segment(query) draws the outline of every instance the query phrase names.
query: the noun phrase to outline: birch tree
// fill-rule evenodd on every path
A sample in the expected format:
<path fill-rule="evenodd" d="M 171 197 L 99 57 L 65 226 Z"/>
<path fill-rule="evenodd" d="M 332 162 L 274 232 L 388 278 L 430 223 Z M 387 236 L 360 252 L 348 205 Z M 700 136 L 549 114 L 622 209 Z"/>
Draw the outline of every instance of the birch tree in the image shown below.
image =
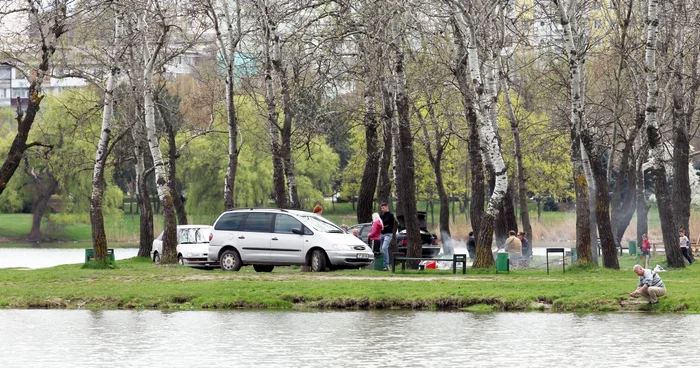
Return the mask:
<path fill-rule="evenodd" d="M 122 44 L 124 15 L 120 4 L 116 1 L 111 3 L 111 10 L 114 15 L 114 34 L 112 43 L 109 49 L 110 64 L 108 68 L 108 74 L 104 91 L 104 102 L 101 132 L 95 155 L 95 160 L 92 181 L 92 191 L 90 201 L 90 218 L 92 230 L 92 237 L 95 260 L 103 263 L 107 258 L 107 244 L 102 206 L 105 182 L 104 174 L 107 157 L 109 153 L 109 145 L 112 138 L 112 128 L 114 121 L 115 90 L 117 85 L 122 56 L 124 52 Z"/>
<path fill-rule="evenodd" d="M 485 152 L 484 157 L 487 165 L 492 165 L 495 178 L 495 186 L 478 229 L 477 250 L 477 256 L 474 262 L 474 268 L 484 268 L 491 267 L 494 263 L 491 249 L 495 221 L 498 214 L 498 209 L 508 188 L 507 170 L 504 163 L 497 137 L 494 109 L 496 105 L 494 98 L 497 94 L 497 68 L 496 59 L 501 51 L 491 37 L 497 30 L 494 20 L 497 9 L 496 4 L 485 3 L 479 18 L 476 14 L 476 4 L 466 4 L 456 1 L 450 1 L 456 19 L 456 23 L 462 34 L 466 36 L 467 56 L 470 77 L 476 98 L 473 102 L 479 129 L 479 136 Z M 484 33 L 477 33 L 477 26 L 480 22 L 483 28 L 478 29 Z M 482 43 L 481 49 L 477 43 L 478 38 Z M 483 74 L 482 69 L 481 56 L 483 56 Z"/>
<path fill-rule="evenodd" d="M 575 42 L 568 10 L 575 8 L 576 0 L 570 0 L 568 8 L 562 0 L 553 0 L 562 27 L 569 68 L 570 105 L 571 156 L 576 197 L 576 245 L 579 257 L 579 263 L 585 264 L 591 262 L 592 256 L 590 250 L 591 241 L 589 227 L 590 223 L 589 219 L 590 213 L 588 199 L 588 181 L 585 174 L 582 157 L 581 133 L 584 114 L 581 63 L 581 55 Z M 617 257 L 614 248 L 613 256 Z"/>

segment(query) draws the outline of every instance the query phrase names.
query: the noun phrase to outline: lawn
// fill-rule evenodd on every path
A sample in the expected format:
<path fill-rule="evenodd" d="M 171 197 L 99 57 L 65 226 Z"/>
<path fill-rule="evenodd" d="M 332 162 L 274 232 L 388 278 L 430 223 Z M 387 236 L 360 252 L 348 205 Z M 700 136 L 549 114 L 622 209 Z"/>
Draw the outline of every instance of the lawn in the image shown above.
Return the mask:
<path fill-rule="evenodd" d="M 553 269 L 549 275 L 543 270 L 518 270 L 496 274 L 494 270 L 468 270 L 467 275 L 456 274 L 443 270 L 409 271 L 403 274 L 369 270 L 350 270 L 322 273 L 301 272 L 298 267 L 277 267 L 272 273 L 255 273 L 250 266 L 238 272 L 227 273 L 220 270 L 204 271 L 181 266 L 156 265 L 146 259 L 117 260 L 116 269 L 97 269 L 83 268 L 78 264 L 33 270 L 0 269 L 0 308 L 57 308 L 195 310 L 218 309 L 330 309 L 353 310 L 398 309 L 427 310 L 464 310 L 586 312 L 649 311 L 657 312 L 700 313 L 700 265 L 660 273 L 669 289 L 658 305 L 650 306 L 640 299 L 627 296 L 636 287 L 637 277 L 632 271 L 633 257 L 621 256 L 621 270 L 611 270 L 593 266 L 586 267 L 572 266 L 564 273 Z"/>

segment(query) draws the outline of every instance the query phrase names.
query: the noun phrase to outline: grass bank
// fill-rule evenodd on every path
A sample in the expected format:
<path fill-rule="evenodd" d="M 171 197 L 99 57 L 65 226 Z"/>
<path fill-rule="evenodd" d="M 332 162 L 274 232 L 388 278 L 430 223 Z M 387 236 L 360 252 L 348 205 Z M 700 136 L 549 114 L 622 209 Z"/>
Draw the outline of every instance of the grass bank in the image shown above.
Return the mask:
<path fill-rule="evenodd" d="M 103 270 L 85 269 L 79 264 L 34 270 L 0 269 L 0 308 L 135 309 L 181 310 L 268 309 L 294 310 L 299 309 L 368 310 L 393 309 L 430 310 L 595 312 L 639 311 L 700 313 L 700 265 L 661 273 L 669 291 L 657 305 L 651 306 L 627 295 L 636 287 L 637 278 L 631 270 L 634 257 L 620 257 L 622 270 L 618 271 L 594 267 L 571 267 L 563 274 L 560 269 L 551 271 L 525 270 L 496 274 L 494 270 L 468 270 L 467 275 L 455 275 L 443 270 L 408 271 L 404 274 L 367 270 L 352 270 L 324 273 L 305 273 L 294 267 L 278 267 L 271 273 L 255 273 L 251 267 L 244 267 L 240 272 L 226 273 L 219 270 L 206 271 L 180 266 L 158 266 L 145 259 L 118 260 L 115 269 Z"/>

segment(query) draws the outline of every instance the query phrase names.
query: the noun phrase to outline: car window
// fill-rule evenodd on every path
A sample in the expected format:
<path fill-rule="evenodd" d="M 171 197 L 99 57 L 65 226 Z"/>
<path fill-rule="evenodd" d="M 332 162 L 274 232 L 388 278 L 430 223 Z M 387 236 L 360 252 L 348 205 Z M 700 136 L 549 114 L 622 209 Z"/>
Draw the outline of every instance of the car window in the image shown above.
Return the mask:
<path fill-rule="evenodd" d="M 322 217 L 315 215 L 310 215 L 306 216 L 299 216 L 306 221 L 307 225 L 313 229 L 321 232 L 334 233 L 346 233 L 341 228 L 331 222 L 327 220 Z"/>
<path fill-rule="evenodd" d="M 219 230 L 236 231 L 240 230 L 241 225 L 247 214 L 245 213 L 228 213 L 221 216 L 221 217 L 217 222 L 215 226 L 215 230 Z"/>
<path fill-rule="evenodd" d="M 211 228 L 206 228 L 186 228 L 178 230 L 178 240 L 179 244 L 209 243 L 208 236 Z"/>
<path fill-rule="evenodd" d="M 367 237 L 369 235 L 372 226 L 363 226 L 361 229 L 360 235 L 363 237 Z"/>
<path fill-rule="evenodd" d="M 250 213 L 247 217 L 243 226 L 242 231 L 253 232 L 269 232 L 271 228 L 272 220 L 274 214 L 270 213 Z"/>
<path fill-rule="evenodd" d="M 162 240 L 162 239 L 164 232 L 162 232 L 158 235 L 157 240 L 163 241 Z"/>
<path fill-rule="evenodd" d="M 277 214 L 275 219 L 274 232 L 277 233 L 284 233 L 293 234 L 292 229 L 296 228 L 297 229 L 301 230 L 303 226 L 300 221 L 297 220 L 291 216 L 281 214 Z"/>

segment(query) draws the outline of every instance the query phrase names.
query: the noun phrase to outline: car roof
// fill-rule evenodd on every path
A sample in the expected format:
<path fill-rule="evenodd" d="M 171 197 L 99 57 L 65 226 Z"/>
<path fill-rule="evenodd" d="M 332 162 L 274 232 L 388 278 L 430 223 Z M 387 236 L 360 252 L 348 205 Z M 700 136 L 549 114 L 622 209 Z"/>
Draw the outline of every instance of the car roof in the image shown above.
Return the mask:
<path fill-rule="evenodd" d="M 177 228 L 180 229 L 199 228 L 210 228 L 213 226 L 211 225 L 191 225 L 187 224 L 189 225 L 177 225 Z"/>
<path fill-rule="evenodd" d="M 316 215 L 315 213 L 306 211 L 291 209 L 269 208 L 237 208 L 230 210 L 223 212 L 225 213 L 230 213 L 253 212 L 258 212 L 281 213 L 290 213 L 290 214 L 306 216 L 312 215 Z"/>

